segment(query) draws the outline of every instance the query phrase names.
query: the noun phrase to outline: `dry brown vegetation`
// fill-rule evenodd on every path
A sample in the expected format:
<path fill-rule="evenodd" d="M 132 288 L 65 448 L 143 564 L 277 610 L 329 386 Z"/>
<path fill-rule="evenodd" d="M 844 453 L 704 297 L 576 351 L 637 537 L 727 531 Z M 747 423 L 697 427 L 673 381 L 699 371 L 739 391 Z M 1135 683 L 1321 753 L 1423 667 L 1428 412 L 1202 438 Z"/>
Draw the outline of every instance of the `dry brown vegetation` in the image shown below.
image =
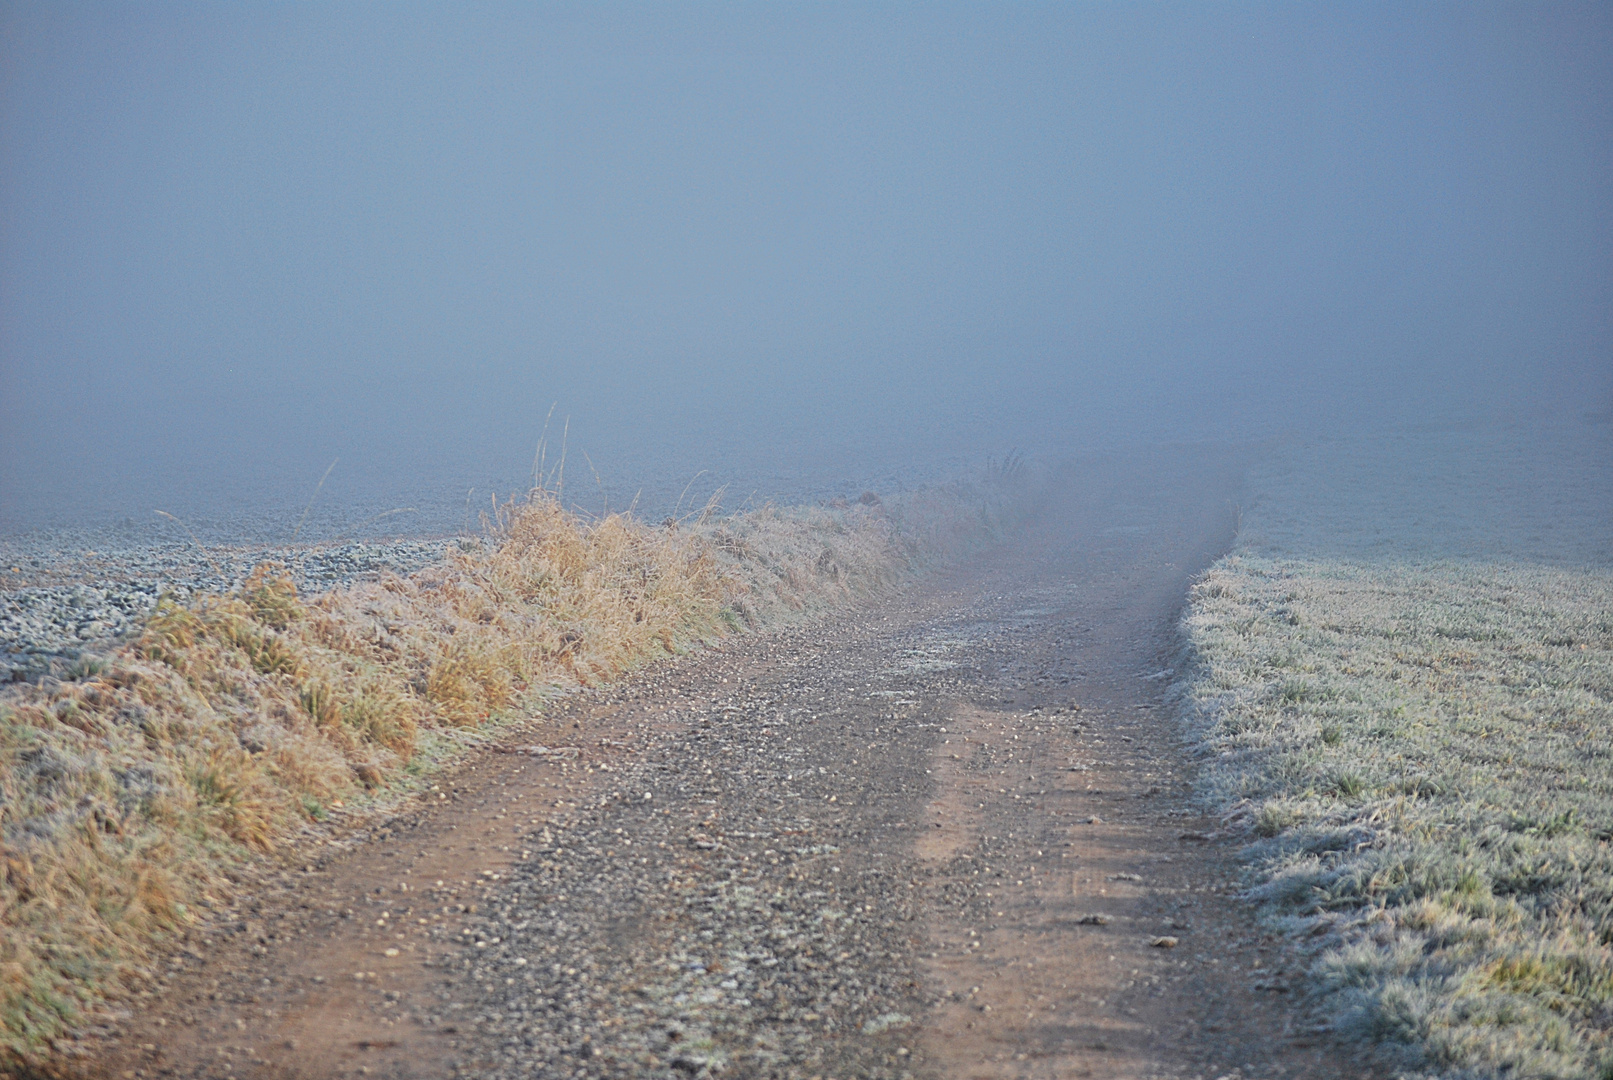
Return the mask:
<path fill-rule="evenodd" d="M 417 573 L 308 598 L 275 565 L 262 566 L 232 595 L 161 606 L 136 638 L 100 660 L 81 664 L 78 678 L 11 688 L 0 705 L 0 819 L 5 863 L 0 898 L 0 1062 L 36 1059 L 93 1004 L 141 985 L 164 935 L 225 904 L 241 872 L 276 848 L 294 847 L 305 824 L 420 765 L 417 755 L 426 739 L 534 707 L 544 694 L 597 682 L 720 636 L 827 608 L 889 588 L 922 562 L 992 536 L 1021 485 L 999 471 L 976 484 L 836 508 L 774 508 L 653 527 L 621 514 L 586 522 L 543 491 L 503 509 L 484 540 L 463 542 L 447 561 Z"/>

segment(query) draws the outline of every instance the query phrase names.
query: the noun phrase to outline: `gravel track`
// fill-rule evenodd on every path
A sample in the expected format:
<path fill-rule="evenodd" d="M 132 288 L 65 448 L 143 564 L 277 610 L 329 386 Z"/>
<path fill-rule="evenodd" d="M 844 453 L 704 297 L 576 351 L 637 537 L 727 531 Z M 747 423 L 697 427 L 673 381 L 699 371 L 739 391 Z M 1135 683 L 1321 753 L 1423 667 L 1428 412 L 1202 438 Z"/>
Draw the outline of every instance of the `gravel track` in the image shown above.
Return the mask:
<path fill-rule="evenodd" d="M 1187 798 L 1192 773 L 1159 709 L 1184 582 L 1229 536 L 1235 461 L 1142 463 L 1154 487 L 1136 496 L 1137 470 L 1077 478 L 1062 507 L 1013 547 L 882 602 L 649 669 L 612 688 L 571 696 L 466 768 L 354 851 L 291 872 L 192 940 L 140 1009 L 77 1048 L 90 1076 L 504 1078 L 870 1077 L 1363 1077 L 1305 1002 L 1294 965 L 1236 897 L 1236 853 Z"/>
<path fill-rule="evenodd" d="M 836 621 L 836 648 L 772 662 L 764 681 L 741 664 L 732 676 L 733 693 L 665 719 L 680 727 L 618 768 L 601 805 L 551 824 L 537 838 L 536 858 L 515 868 L 509 885 L 492 896 L 475 945 L 454 962 L 440 996 L 475 1003 L 469 1052 L 451 1064 L 477 1076 L 677 1077 L 706 1072 L 759 1077 L 804 1077 L 827 1072 L 868 1077 L 899 1076 L 911 1051 L 911 1019 L 925 1008 L 915 952 L 923 937 L 922 870 L 912 853 L 915 813 L 928 791 L 925 746 L 942 727 L 931 719 L 937 694 L 952 678 L 885 671 L 883 643 L 921 649 L 922 633 L 872 618 Z"/>

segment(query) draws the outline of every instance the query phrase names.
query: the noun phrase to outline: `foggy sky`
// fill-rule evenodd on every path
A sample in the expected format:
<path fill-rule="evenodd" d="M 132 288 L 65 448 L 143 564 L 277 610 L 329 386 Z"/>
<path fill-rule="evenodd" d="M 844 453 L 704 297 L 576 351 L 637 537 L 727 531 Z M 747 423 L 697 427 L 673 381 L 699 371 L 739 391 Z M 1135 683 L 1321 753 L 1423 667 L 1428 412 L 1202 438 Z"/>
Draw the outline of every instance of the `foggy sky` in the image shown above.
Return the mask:
<path fill-rule="evenodd" d="M 629 487 L 638 472 L 789 467 L 839 471 L 911 457 L 1279 431 L 1310 425 L 1613 407 L 1613 9 L 1606 5 L 594 6 L 3 4 L 0 26 L 0 528 L 127 513 L 177 501 L 285 502 L 340 456 L 336 497 L 433 497 L 482 476 L 521 477 L 551 403 L 589 460 Z"/>

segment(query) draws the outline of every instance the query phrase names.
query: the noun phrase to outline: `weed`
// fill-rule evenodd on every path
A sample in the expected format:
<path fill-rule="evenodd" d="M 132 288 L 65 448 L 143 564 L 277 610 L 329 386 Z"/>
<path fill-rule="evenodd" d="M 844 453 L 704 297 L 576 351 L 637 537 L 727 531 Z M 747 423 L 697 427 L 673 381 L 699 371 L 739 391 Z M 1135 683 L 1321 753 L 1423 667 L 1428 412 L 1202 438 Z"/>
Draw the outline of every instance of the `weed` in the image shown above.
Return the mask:
<path fill-rule="evenodd" d="M 187 777 L 203 815 L 216 817 L 220 830 L 234 840 L 246 846 L 264 849 L 271 847 L 276 825 L 278 798 L 248 754 L 238 748 L 218 747 L 207 751 L 191 763 Z"/>
<path fill-rule="evenodd" d="M 242 584 L 241 596 L 258 621 L 275 630 L 283 631 L 303 616 L 305 609 L 299 602 L 295 585 L 283 566 L 265 563 L 257 567 L 248 579 Z"/>
<path fill-rule="evenodd" d="M 70 680 L 81 681 L 92 679 L 106 672 L 110 666 L 104 658 L 84 656 L 76 660 L 68 669 L 65 677 Z"/>
<path fill-rule="evenodd" d="M 1334 781 L 1334 789 L 1341 798 L 1352 799 L 1359 797 L 1367 788 L 1366 781 L 1357 774 L 1345 772 L 1338 775 Z"/>
<path fill-rule="evenodd" d="M 1261 807 L 1256 816 L 1255 830 L 1258 835 L 1264 838 L 1275 837 L 1297 822 L 1297 815 L 1290 809 L 1274 803 L 1267 803 Z"/>
<path fill-rule="evenodd" d="M 382 676 L 359 680 L 341 707 L 341 720 L 363 739 L 407 757 L 413 748 L 417 732 L 416 711 L 403 689 Z"/>

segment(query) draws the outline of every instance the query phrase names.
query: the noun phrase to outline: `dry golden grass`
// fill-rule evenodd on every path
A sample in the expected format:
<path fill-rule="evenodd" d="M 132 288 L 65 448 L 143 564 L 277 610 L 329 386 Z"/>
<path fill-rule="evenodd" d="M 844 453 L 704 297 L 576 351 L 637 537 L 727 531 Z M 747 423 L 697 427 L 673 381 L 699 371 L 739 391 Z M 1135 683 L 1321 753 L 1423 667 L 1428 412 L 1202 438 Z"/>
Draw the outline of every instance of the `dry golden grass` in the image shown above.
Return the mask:
<path fill-rule="evenodd" d="M 0 834 L 4 840 L 4 876 L 0 883 L 0 1063 L 37 1060 L 89 1005 L 138 985 L 162 937 L 230 896 L 232 873 L 294 837 L 331 802 L 384 783 L 415 754 L 421 730 L 470 728 L 556 688 L 591 685 L 717 637 L 870 596 L 893 586 L 923 561 L 994 536 L 1025 488 L 998 474 L 982 483 L 843 508 L 768 508 L 722 519 L 709 510 L 692 522 L 656 528 L 620 514 L 585 522 L 544 491 L 501 509 L 487 538 L 416 574 L 303 599 L 279 567 L 261 566 L 234 595 L 161 605 L 139 635 L 81 680 L 9 688 L 0 702 Z"/>

